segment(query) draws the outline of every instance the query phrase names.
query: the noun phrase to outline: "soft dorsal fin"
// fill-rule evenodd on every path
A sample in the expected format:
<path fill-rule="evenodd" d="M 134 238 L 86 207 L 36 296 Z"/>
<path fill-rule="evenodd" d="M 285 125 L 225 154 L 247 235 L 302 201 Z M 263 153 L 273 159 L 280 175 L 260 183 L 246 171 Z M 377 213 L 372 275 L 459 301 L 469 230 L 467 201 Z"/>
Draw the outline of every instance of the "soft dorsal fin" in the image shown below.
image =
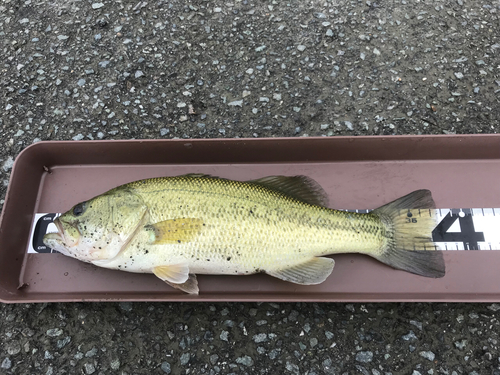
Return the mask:
<path fill-rule="evenodd" d="M 328 199 L 327 195 L 321 186 L 314 180 L 306 176 L 271 176 L 249 181 L 248 182 L 260 185 L 265 187 L 282 193 L 304 202 L 315 205 L 326 206 L 328 205 Z"/>

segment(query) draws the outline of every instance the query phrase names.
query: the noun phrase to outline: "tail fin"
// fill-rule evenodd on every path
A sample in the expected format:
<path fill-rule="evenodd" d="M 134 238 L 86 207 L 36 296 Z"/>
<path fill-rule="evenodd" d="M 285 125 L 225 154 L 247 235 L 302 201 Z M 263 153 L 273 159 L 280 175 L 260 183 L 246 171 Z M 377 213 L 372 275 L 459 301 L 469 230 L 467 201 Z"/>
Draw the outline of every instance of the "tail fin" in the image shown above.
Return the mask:
<path fill-rule="evenodd" d="M 429 190 L 418 190 L 383 206 L 373 211 L 382 221 L 386 225 L 387 235 L 387 241 L 381 255 L 375 257 L 382 262 L 396 268 L 427 277 L 439 278 L 445 276 L 445 266 L 442 251 L 436 251 L 432 241 L 431 234 L 437 223 L 434 207 L 435 205 Z"/>

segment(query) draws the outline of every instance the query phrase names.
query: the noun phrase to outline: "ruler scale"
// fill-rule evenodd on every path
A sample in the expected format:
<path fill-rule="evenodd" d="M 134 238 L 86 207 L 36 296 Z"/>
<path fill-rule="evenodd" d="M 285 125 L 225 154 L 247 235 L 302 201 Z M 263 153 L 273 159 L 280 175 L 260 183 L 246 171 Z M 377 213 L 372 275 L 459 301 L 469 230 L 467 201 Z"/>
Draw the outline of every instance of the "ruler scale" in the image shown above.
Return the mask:
<path fill-rule="evenodd" d="M 416 219 L 422 215 L 430 215 L 436 218 L 436 226 L 432 233 L 432 239 L 435 250 L 448 251 L 489 250 L 500 250 L 500 208 L 457 208 L 449 209 L 442 208 L 438 209 L 417 209 L 401 210 L 400 215 L 407 217 L 412 217 Z M 42 238 L 48 232 L 55 232 L 56 228 L 52 221 L 61 214 L 47 213 L 37 213 L 34 218 L 28 249 L 28 253 L 50 253 L 55 252 L 43 244 Z M 372 210 L 356 210 L 344 210 L 344 211 L 360 213 L 367 213 Z"/>

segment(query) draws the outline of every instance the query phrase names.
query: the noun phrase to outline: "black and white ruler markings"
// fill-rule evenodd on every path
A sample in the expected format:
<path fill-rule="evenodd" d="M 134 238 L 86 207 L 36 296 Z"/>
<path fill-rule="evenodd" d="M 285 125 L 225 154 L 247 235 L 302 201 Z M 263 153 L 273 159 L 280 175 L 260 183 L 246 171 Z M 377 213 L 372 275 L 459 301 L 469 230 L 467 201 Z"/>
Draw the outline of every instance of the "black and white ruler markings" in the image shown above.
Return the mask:
<path fill-rule="evenodd" d="M 433 247 L 437 250 L 449 251 L 454 250 L 500 250 L 500 208 L 461 208 L 457 209 L 421 209 L 401 210 L 401 215 L 405 216 L 409 223 L 417 221 L 424 215 L 434 216 L 436 226 L 432 232 Z M 49 232 L 56 232 L 57 228 L 52 221 L 61 214 L 47 213 L 35 214 L 27 253 L 54 253 L 54 251 L 43 244 L 43 236 Z M 350 212 L 367 213 L 371 210 L 345 210 Z"/>
<path fill-rule="evenodd" d="M 32 226 L 29 244 L 28 245 L 28 253 L 58 253 L 47 246 L 43 243 L 43 236 L 47 233 L 52 233 L 57 232 L 57 227 L 53 222 L 57 217 L 61 215 L 60 213 L 39 213 L 35 214 Z"/>

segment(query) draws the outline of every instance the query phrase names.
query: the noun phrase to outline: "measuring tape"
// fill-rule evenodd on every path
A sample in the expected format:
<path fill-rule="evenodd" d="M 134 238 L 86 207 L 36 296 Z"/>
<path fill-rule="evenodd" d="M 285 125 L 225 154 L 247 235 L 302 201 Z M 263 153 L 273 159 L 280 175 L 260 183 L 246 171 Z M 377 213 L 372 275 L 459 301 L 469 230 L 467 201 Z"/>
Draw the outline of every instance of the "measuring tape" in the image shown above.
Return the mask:
<path fill-rule="evenodd" d="M 432 232 L 432 238 L 434 249 L 446 251 L 453 250 L 500 250 L 500 208 L 461 208 L 457 209 L 421 209 L 401 210 L 401 214 L 410 217 L 417 218 L 422 215 L 429 215 L 434 216 L 437 224 L 435 228 Z M 54 251 L 43 244 L 43 236 L 48 232 L 55 232 L 57 229 L 52 221 L 61 214 L 42 214 L 35 214 L 28 250 L 29 253 L 50 253 Z M 348 212 L 365 213 L 369 212 L 372 210 L 343 210 Z"/>

